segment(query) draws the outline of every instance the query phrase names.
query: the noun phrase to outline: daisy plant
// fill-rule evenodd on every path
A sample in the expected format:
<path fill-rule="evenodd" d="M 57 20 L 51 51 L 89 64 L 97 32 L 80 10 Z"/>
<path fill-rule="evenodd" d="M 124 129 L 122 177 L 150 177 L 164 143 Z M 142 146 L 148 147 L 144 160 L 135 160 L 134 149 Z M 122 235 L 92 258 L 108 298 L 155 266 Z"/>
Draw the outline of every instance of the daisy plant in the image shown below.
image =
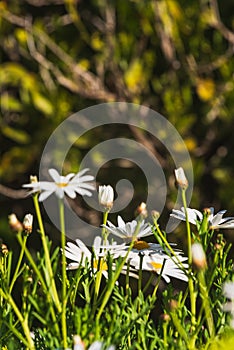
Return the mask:
<path fill-rule="evenodd" d="M 109 185 L 98 186 L 98 199 L 102 213 L 99 232 L 89 247 L 79 238 L 79 227 L 74 241 L 66 241 L 66 224 L 64 215 L 64 202 L 65 196 L 74 199 L 77 195 L 92 196 L 94 177 L 85 169 L 76 174 L 60 175 L 56 169 L 49 169 L 50 181 L 40 181 L 34 176 L 29 184 L 24 185 L 32 196 L 35 207 L 36 219 L 30 213 L 21 218 L 13 213 L 9 215 L 9 226 L 21 246 L 17 259 L 13 258 L 13 251 L 0 241 L 0 348 L 6 350 L 16 349 L 41 350 L 94 350 L 173 349 L 188 350 L 224 348 L 225 341 L 234 339 L 234 281 L 233 261 L 231 257 L 231 244 L 228 244 L 220 230 L 234 228 L 234 217 L 224 217 L 225 210 L 216 213 L 212 207 L 201 211 L 187 207 L 186 194 L 189 183 L 183 168 L 177 168 L 175 172 L 176 183 L 182 199 L 182 209 L 172 209 L 171 217 L 186 222 L 181 227 L 183 239 L 178 247 L 174 240 L 177 230 L 169 235 L 161 229 L 160 214 L 153 210 L 148 218 L 147 204 L 142 203 L 138 206 L 132 219 L 124 221 L 125 213 L 119 213 L 116 222 L 111 210 L 114 205 L 114 189 Z M 54 246 L 47 236 L 40 208 L 41 203 L 53 195 L 57 196 L 60 221 L 61 243 L 58 247 Z M 35 253 L 28 248 L 28 238 L 34 236 L 37 225 L 43 249 Z"/>
<path fill-rule="evenodd" d="M 65 176 L 59 174 L 57 170 L 52 168 L 48 171 L 53 181 L 37 181 L 36 177 L 32 177 L 32 180 L 30 184 L 24 184 L 23 187 L 30 189 L 30 194 L 33 194 L 34 203 L 38 220 L 43 246 L 45 254 L 46 266 L 48 270 L 48 279 L 47 283 L 51 286 L 51 293 L 53 296 L 58 312 L 61 312 L 61 319 L 64 349 L 67 347 L 67 329 L 66 320 L 67 286 L 66 265 L 65 248 L 66 240 L 64 214 L 64 202 L 63 200 L 65 195 L 73 199 L 75 198 L 77 194 L 91 196 L 95 186 L 89 183 L 95 178 L 91 175 L 83 175 L 90 169 L 84 169 L 76 174 L 72 173 Z M 47 199 L 51 194 L 55 194 L 58 198 L 59 204 L 59 211 L 61 235 L 62 263 L 62 302 L 60 302 L 56 287 L 51 264 L 43 223 L 40 210 L 39 203 Z"/>

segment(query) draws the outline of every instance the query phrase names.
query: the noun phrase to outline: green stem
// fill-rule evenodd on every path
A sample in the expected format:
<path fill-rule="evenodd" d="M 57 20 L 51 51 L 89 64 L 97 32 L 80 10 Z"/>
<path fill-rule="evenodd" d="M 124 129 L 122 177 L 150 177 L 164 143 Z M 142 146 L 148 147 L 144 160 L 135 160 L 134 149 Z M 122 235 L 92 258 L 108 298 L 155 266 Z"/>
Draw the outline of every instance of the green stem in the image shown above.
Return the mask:
<path fill-rule="evenodd" d="M 188 340 L 188 335 L 185 330 L 180 321 L 175 311 L 172 311 L 170 314 L 171 317 L 174 325 L 180 335 L 183 339 L 187 345 L 188 349 L 194 349 L 194 347 L 192 347 L 190 343 L 190 346 Z"/>
<path fill-rule="evenodd" d="M 170 252 L 173 257 L 174 257 L 179 268 L 185 272 L 186 274 L 187 270 L 184 267 L 182 262 L 180 260 L 177 255 L 174 251 L 173 249 L 168 242 L 161 231 L 157 222 L 157 220 L 153 219 L 154 223 L 155 226 L 158 234 L 163 242 Z"/>
<path fill-rule="evenodd" d="M 134 239 L 129 246 L 129 248 L 126 255 L 123 259 L 122 261 L 117 268 L 117 269 L 115 272 L 115 274 L 111 282 L 110 281 L 110 285 L 105 294 L 103 298 L 102 303 L 100 307 L 96 318 L 97 322 L 99 322 L 101 316 L 108 301 L 114 288 L 116 282 L 121 272 L 124 265 L 127 260 L 129 254 L 134 244 Z"/>
<path fill-rule="evenodd" d="M 163 323 L 163 345 L 165 349 L 168 347 L 167 335 L 168 331 L 167 333 L 168 327 L 168 323 L 169 322 L 165 321 Z"/>
<path fill-rule="evenodd" d="M 198 274 L 199 285 L 201 293 L 202 301 L 204 309 L 206 319 L 209 332 L 211 338 L 214 338 L 215 334 L 215 331 L 213 317 L 210 305 L 208 292 L 204 274 L 204 271 L 199 271 Z"/>
<path fill-rule="evenodd" d="M 62 327 L 63 341 L 63 345 L 66 350 L 67 346 L 67 332 L 66 315 L 67 294 L 66 296 L 67 287 L 66 289 L 67 283 L 66 262 L 65 249 L 66 239 L 65 228 L 64 207 L 64 203 L 63 199 L 59 199 L 59 211 L 60 219 L 61 239 L 62 259 L 62 312 L 61 317 Z"/>
<path fill-rule="evenodd" d="M 196 322 L 196 293 L 194 287 L 193 279 L 192 274 L 192 251 L 191 246 L 192 248 L 191 235 L 191 230 L 188 215 L 187 209 L 186 194 L 185 196 L 186 190 L 182 188 L 182 200 L 185 212 L 186 223 L 187 235 L 188 255 L 188 262 L 189 266 L 188 277 L 188 284 L 190 296 L 191 310 L 191 320 L 192 330 L 194 333 Z M 193 348 L 195 342 L 195 332 L 193 337 L 192 335 L 191 343 Z"/>
<path fill-rule="evenodd" d="M 23 237 L 23 241 L 21 245 L 21 249 L 19 258 L 18 259 L 17 265 L 15 269 L 14 275 L 13 275 L 11 283 L 9 288 L 9 292 L 10 294 L 12 290 L 16 280 L 18 276 L 18 274 L 23 257 L 25 252 L 27 237 L 27 235 L 24 235 Z M 21 235 L 21 232 L 18 232 L 16 236 Z"/>
<path fill-rule="evenodd" d="M 143 259 L 143 255 L 140 255 L 139 257 L 140 261 L 139 270 L 138 277 L 139 275 L 138 282 L 138 296 L 140 296 L 140 292 L 142 287 L 142 269 Z"/>
<path fill-rule="evenodd" d="M 35 349 L 33 340 L 32 340 L 28 323 L 26 318 L 24 318 L 14 301 L 10 294 L 5 294 L 2 289 L 0 289 L 0 293 L 3 298 L 10 304 L 16 315 L 19 321 L 20 322 L 24 332 L 28 345 L 27 345 L 30 350 L 34 350 Z"/>
<path fill-rule="evenodd" d="M 51 298 L 51 294 L 49 293 L 45 282 L 43 277 L 40 272 L 40 271 L 35 263 L 33 258 L 26 246 L 25 248 L 25 254 L 29 262 L 37 276 L 41 284 L 41 286 L 46 296 L 47 301 L 48 299 L 49 307 L 50 311 L 53 322 L 54 322 L 57 333 L 58 334 L 60 334 L 59 328 L 58 327 L 55 313 L 52 302 Z M 21 246 L 23 245 L 22 238 L 19 234 L 17 237 L 19 242 Z"/>
<path fill-rule="evenodd" d="M 104 244 L 106 244 L 108 235 L 107 232 L 106 228 L 104 227 L 102 227 L 102 237 L 104 241 Z M 103 225 L 106 225 L 109 212 L 109 210 L 107 210 L 103 212 Z"/>
<path fill-rule="evenodd" d="M 97 305 L 97 301 L 99 293 L 100 286 L 101 284 L 102 274 L 102 270 L 99 270 L 99 268 L 96 274 L 95 282 L 94 295 L 93 308 L 93 312 L 92 312 L 94 315 Z"/>
<path fill-rule="evenodd" d="M 46 274 L 47 285 L 48 283 L 49 288 L 56 306 L 60 314 L 61 310 L 61 305 L 59 299 L 55 282 L 52 268 L 51 263 L 50 256 L 47 243 L 46 238 L 44 227 L 42 219 L 38 200 L 38 194 L 37 194 L 33 196 L 33 198 L 34 204 L 38 221 L 40 234 L 41 234 L 41 239 L 45 256 L 45 259 L 46 269 L 48 273 L 48 277 Z"/>
<path fill-rule="evenodd" d="M 29 251 L 26 246 L 25 249 L 25 254 L 28 260 L 39 279 L 42 287 L 45 293 L 47 293 L 47 287 L 43 277 L 42 276 Z M 21 236 L 17 236 L 17 238 L 22 248 L 23 244 L 22 238 Z"/>
<path fill-rule="evenodd" d="M 185 191 L 186 190 L 182 189 L 182 200 L 185 212 L 186 224 L 187 236 L 188 254 L 188 262 L 191 267 L 192 263 L 192 255 L 191 244 L 192 246 L 191 239 L 191 230 L 188 215 L 187 209 L 187 205 Z"/>

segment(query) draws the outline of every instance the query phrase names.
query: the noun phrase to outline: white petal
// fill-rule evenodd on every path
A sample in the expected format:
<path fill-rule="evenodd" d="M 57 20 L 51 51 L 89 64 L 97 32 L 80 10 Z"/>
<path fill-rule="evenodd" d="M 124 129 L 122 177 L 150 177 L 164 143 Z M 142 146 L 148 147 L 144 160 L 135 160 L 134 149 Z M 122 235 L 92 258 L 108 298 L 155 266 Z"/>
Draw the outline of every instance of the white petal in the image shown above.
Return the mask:
<path fill-rule="evenodd" d="M 215 215 L 214 216 L 212 220 L 211 223 L 212 226 L 217 226 L 222 220 L 222 218 L 224 214 L 226 211 L 227 210 L 224 210 L 219 212 Z"/>
<path fill-rule="evenodd" d="M 67 266 L 67 270 L 75 270 L 79 268 L 80 264 L 75 263 L 71 263 Z"/>
<path fill-rule="evenodd" d="M 97 258 L 99 257 L 101 242 L 102 240 L 100 236 L 98 236 L 94 239 L 93 246 L 95 254 L 96 259 Z"/>
<path fill-rule="evenodd" d="M 76 192 L 83 196 L 85 195 L 91 197 L 92 195 L 93 194 L 89 191 L 84 189 L 78 188 L 77 187 Z"/>
<path fill-rule="evenodd" d="M 87 175 L 83 176 L 79 178 L 79 183 L 80 183 L 88 181 L 93 181 L 94 180 L 94 176 L 90 175 Z"/>
<path fill-rule="evenodd" d="M 83 188 L 86 189 L 95 190 L 95 186 L 91 184 L 85 183 L 79 183 L 79 184 L 74 187 L 82 188 L 81 189 Z M 75 184 L 72 184 L 73 187 Z"/>
<path fill-rule="evenodd" d="M 74 255 L 74 253 L 72 253 L 67 250 L 65 250 L 65 254 L 66 258 L 71 259 L 69 260 L 75 261 L 80 263 L 81 261 L 81 259 L 82 255 Z"/>
<path fill-rule="evenodd" d="M 43 190 L 56 191 L 57 186 L 54 182 L 42 181 L 41 180 L 40 185 L 41 190 Z"/>
<path fill-rule="evenodd" d="M 74 189 L 70 188 L 72 187 L 68 185 L 68 186 L 64 188 L 64 192 L 68 195 L 67 196 L 73 199 L 76 197 L 76 191 L 75 193 Z"/>
<path fill-rule="evenodd" d="M 117 217 L 118 227 L 125 227 L 125 223 L 121 216 L 119 216 Z"/>
<path fill-rule="evenodd" d="M 53 169 L 49 169 L 48 171 L 50 175 L 54 181 L 54 182 L 59 183 L 60 181 L 60 176 L 57 170 L 52 168 Z"/>
<path fill-rule="evenodd" d="M 66 183 L 70 182 L 70 180 L 76 175 L 73 173 L 69 173 L 71 174 L 67 174 L 64 178 L 64 182 Z"/>
<path fill-rule="evenodd" d="M 79 239 L 76 239 L 76 242 L 78 246 L 82 251 L 83 253 L 84 251 L 85 256 L 88 256 L 86 257 L 91 258 L 91 253 L 84 243 Z"/>
<path fill-rule="evenodd" d="M 45 191 L 43 192 L 39 195 L 38 201 L 39 200 L 41 202 L 48 198 L 54 191 Z"/>

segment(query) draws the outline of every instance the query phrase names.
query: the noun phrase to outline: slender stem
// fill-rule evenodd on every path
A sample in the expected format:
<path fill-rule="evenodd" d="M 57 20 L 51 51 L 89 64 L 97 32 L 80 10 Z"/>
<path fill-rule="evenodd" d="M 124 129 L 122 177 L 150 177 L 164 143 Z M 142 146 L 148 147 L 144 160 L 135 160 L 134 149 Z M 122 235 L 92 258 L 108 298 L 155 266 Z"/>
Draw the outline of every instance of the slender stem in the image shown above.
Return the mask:
<path fill-rule="evenodd" d="M 186 226 L 187 232 L 187 236 L 188 254 L 188 262 L 190 266 L 192 263 L 192 259 L 191 242 L 191 230 L 188 215 L 187 209 L 187 205 L 185 191 L 186 190 L 182 189 L 182 197 L 183 205 L 185 210 Z"/>
<path fill-rule="evenodd" d="M 138 286 L 138 295 L 140 295 L 140 293 L 142 286 L 142 269 L 143 259 L 143 255 L 141 254 L 139 254 L 140 263 L 139 267 L 139 271 Z"/>
<path fill-rule="evenodd" d="M 177 255 L 174 251 L 173 249 L 170 245 L 167 240 L 164 236 L 160 229 L 158 224 L 156 220 L 154 219 L 153 219 L 155 227 L 156 227 L 157 232 L 159 235 L 161 239 L 172 255 L 174 257 L 179 268 L 183 270 L 185 273 L 186 271 L 186 270 L 183 265 L 183 264 L 180 260 Z"/>
<path fill-rule="evenodd" d="M 0 289 L 0 293 L 3 298 L 7 301 L 8 301 L 15 313 L 17 317 L 20 322 L 24 332 L 26 338 L 28 343 L 28 347 L 30 350 L 34 350 L 35 349 L 33 340 L 32 340 L 28 323 L 26 318 L 24 318 L 14 301 L 11 295 L 7 293 L 8 294 L 4 293 L 2 289 Z"/>
<path fill-rule="evenodd" d="M 95 283 L 94 293 L 93 308 L 93 315 L 95 312 L 95 310 L 97 306 L 97 300 L 99 293 L 101 283 L 102 275 L 102 267 L 99 271 L 99 268 L 96 274 Z"/>
<path fill-rule="evenodd" d="M 106 244 L 108 235 L 107 232 L 106 228 L 104 227 L 102 227 L 102 235 L 104 242 L 104 244 Z M 109 210 L 105 210 L 103 213 L 103 225 L 106 225 L 109 212 Z"/>
<path fill-rule="evenodd" d="M 56 306 L 59 312 L 61 312 L 61 305 L 59 299 L 55 282 L 52 268 L 51 263 L 50 256 L 47 243 L 46 238 L 44 227 L 42 219 L 38 200 L 38 194 L 37 194 L 33 196 L 33 198 L 34 204 L 38 221 L 41 237 L 45 258 L 46 269 L 48 272 L 47 283 L 51 291 L 52 296 Z"/>
<path fill-rule="evenodd" d="M 210 305 L 208 292 L 204 274 L 204 271 L 199 271 L 198 274 L 199 285 L 201 293 L 203 306 L 204 307 L 205 315 L 209 332 L 210 336 L 210 337 L 214 338 L 215 334 L 215 331 L 213 317 Z"/>
<path fill-rule="evenodd" d="M 66 315 L 66 311 L 67 297 L 66 293 L 67 289 L 67 284 L 66 263 L 65 249 L 66 239 L 65 228 L 64 207 L 64 203 L 63 199 L 59 199 L 59 211 L 60 219 L 61 239 L 62 259 L 62 313 L 61 317 L 62 327 L 63 341 L 63 345 L 66 350 L 67 346 L 67 334 Z"/>
<path fill-rule="evenodd" d="M 51 295 L 48 291 L 46 284 L 42 275 L 35 262 L 31 254 L 27 248 L 26 246 L 25 248 L 25 254 L 29 262 L 37 276 L 41 284 L 43 290 L 46 296 L 47 301 L 48 299 L 49 307 L 50 311 L 53 322 L 54 322 L 57 333 L 58 334 L 60 334 L 60 332 L 57 324 L 55 312 L 53 306 L 52 300 L 51 299 Z M 21 235 L 17 235 L 18 240 L 21 246 L 21 248 L 23 244 Z"/>
<path fill-rule="evenodd" d="M 21 247 L 20 255 L 18 259 L 17 265 L 14 272 L 11 283 L 9 287 L 9 292 L 10 294 L 12 290 L 16 280 L 18 276 L 18 274 L 20 267 L 25 251 L 26 243 L 27 239 L 27 235 L 24 235 L 23 237 L 23 241 Z M 18 232 L 16 236 L 21 235 L 21 232 Z"/>
<path fill-rule="evenodd" d="M 188 347 L 188 349 L 193 349 L 195 348 L 190 345 L 189 347 L 188 339 L 188 335 L 181 323 L 175 311 L 172 311 L 170 314 L 171 317 L 174 325 L 180 335 L 187 345 Z"/>
<path fill-rule="evenodd" d="M 97 322 L 99 321 L 101 316 L 108 301 L 114 288 L 116 282 L 121 272 L 124 265 L 127 260 L 129 254 L 134 244 L 134 239 L 129 246 L 129 248 L 126 255 L 125 256 L 122 261 L 117 268 L 114 277 L 110 283 L 110 285 L 105 294 L 103 298 L 102 303 L 100 307 L 96 318 Z"/>
<path fill-rule="evenodd" d="M 194 332 L 195 330 L 196 320 L 196 293 L 194 287 L 192 272 L 192 251 L 191 246 L 192 248 L 191 235 L 191 230 L 188 215 L 187 209 L 186 194 L 185 196 L 186 190 L 182 188 L 182 200 L 185 212 L 186 223 L 187 235 L 188 255 L 188 263 L 189 267 L 188 276 L 188 284 L 190 297 L 191 309 L 191 322 L 192 328 L 190 329 Z M 195 345 L 195 332 L 193 337 L 192 335 L 190 346 L 193 348 Z"/>
<path fill-rule="evenodd" d="M 39 279 L 42 287 L 45 293 L 47 293 L 47 287 L 43 277 L 40 272 L 29 251 L 26 246 L 25 249 L 25 254 L 28 260 Z M 21 236 L 17 236 L 17 238 L 22 248 L 23 244 L 22 238 Z"/>
<path fill-rule="evenodd" d="M 164 321 L 163 324 L 163 342 L 164 348 L 167 348 L 168 346 L 167 335 L 168 331 L 167 333 L 168 327 L 168 321 Z"/>

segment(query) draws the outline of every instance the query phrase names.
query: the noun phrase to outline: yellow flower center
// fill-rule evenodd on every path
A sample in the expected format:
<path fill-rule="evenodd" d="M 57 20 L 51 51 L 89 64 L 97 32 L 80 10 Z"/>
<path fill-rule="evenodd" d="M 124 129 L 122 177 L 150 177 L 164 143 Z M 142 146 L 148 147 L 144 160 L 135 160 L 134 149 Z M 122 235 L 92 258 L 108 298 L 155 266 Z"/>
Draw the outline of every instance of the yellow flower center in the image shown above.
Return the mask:
<path fill-rule="evenodd" d="M 99 271 L 107 271 L 108 269 L 108 267 L 106 263 L 103 259 L 100 259 L 100 261 L 95 259 L 93 262 L 93 266 L 95 269 L 99 269 Z"/>
<path fill-rule="evenodd" d="M 139 251 L 145 249 L 149 248 L 150 246 L 147 242 L 143 241 L 136 241 L 133 246 L 133 248 L 139 250 Z"/>
<path fill-rule="evenodd" d="M 161 270 L 162 266 L 162 264 L 160 263 L 154 262 L 150 262 L 151 266 L 152 264 L 153 269 L 157 271 L 160 270 Z"/>
<path fill-rule="evenodd" d="M 56 183 L 57 186 L 62 188 L 67 186 L 69 184 L 67 183 Z"/>

